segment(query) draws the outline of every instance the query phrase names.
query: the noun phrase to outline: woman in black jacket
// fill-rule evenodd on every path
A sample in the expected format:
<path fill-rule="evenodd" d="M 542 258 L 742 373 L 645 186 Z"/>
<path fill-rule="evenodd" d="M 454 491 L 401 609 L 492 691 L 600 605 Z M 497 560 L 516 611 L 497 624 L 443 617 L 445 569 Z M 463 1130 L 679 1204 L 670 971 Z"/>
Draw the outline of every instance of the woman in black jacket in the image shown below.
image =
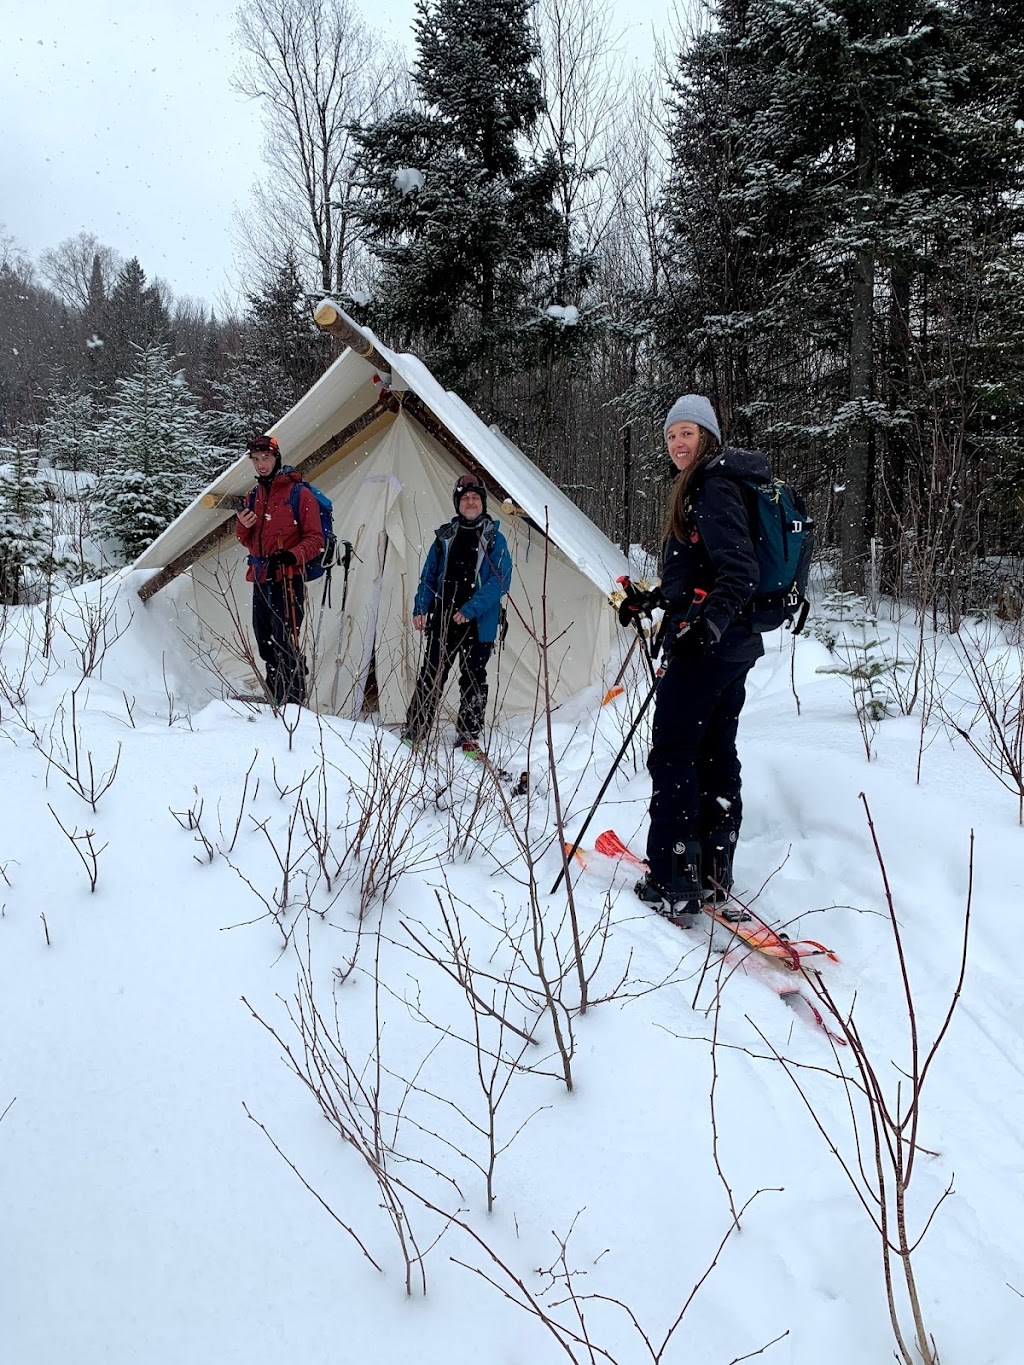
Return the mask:
<path fill-rule="evenodd" d="M 722 446 L 719 424 L 710 400 L 700 395 L 684 395 L 669 410 L 664 429 L 668 453 L 677 471 L 668 505 L 663 534 L 660 592 L 665 605 L 665 671 L 657 689 L 649 765 L 652 782 L 647 858 L 649 871 L 635 887 L 640 899 L 676 921 L 688 924 L 707 899 L 724 901 L 732 884 L 732 862 L 742 814 L 740 765 L 735 743 L 747 674 L 764 649 L 760 636 L 752 629 L 750 602 L 760 576 L 751 535 L 747 493 L 736 477 L 762 480 L 771 476 L 765 455 Z M 692 611 L 697 588 L 707 593 L 697 615 Z"/>

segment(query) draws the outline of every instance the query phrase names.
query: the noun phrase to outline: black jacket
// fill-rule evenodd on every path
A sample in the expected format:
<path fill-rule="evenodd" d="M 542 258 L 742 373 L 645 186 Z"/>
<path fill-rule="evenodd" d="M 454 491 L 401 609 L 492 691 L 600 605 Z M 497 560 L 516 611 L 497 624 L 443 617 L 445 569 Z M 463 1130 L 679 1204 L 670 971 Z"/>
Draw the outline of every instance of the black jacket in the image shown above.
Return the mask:
<path fill-rule="evenodd" d="M 758 562 L 750 534 L 750 495 L 737 477 L 766 481 L 772 476 L 765 454 L 726 446 L 694 474 L 689 491 L 689 513 L 686 520 L 687 538 L 681 542 L 670 536 L 663 546 L 661 588 L 678 617 L 690 606 L 695 588 L 703 588 L 708 594 L 703 613 L 718 642 L 709 646 L 708 653 L 727 662 L 754 661 L 764 653 L 762 638 L 752 629 L 749 604 L 759 579 Z"/>

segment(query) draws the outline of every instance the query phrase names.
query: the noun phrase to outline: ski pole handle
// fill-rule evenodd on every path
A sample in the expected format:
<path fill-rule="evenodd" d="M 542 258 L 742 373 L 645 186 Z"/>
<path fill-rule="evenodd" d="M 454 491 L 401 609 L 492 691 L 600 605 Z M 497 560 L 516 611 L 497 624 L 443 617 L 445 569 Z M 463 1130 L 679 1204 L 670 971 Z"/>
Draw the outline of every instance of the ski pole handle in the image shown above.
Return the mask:
<path fill-rule="evenodd" d="M 697 587 L 694 591 L 692 601 L 679 626 L 677 634 L 682 635 L 686 633 L 700 612 L 708 595 L 706 590 Z"/>
<path fill-rule="evenodd" d="M 683 637 L 699 614 L 708 595 L 706 590 L 699 588 L 693 590 L 693 598 L 678 627 L 672 641 L 667 641 L 669 625 L 669 616 L 667 610 L 651 654 L 662 656 L 657 675 L 662 676 L 668 664 L 667 654 L 670 645 Z"/>

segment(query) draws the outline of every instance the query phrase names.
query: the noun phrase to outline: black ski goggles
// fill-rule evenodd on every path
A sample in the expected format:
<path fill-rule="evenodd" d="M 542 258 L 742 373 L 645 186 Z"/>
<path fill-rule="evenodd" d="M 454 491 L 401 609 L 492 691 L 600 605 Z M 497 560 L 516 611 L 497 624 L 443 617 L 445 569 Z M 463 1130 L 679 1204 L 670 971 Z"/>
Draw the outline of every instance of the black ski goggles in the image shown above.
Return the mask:
<path fill-rule="evenodd" d="M 254 455 L 277 454 L 280 449 L 275 438 L 265 435 L 259 435 L 252 438 L 248 444 L 248 452 L 250 456 Z"/>
<path fill-rule="evenodd" d="M 481 480 L 476 475 L 468 474 L 460 477 L 457 481 L 454 490 L 457 498 L 461 498 L 464 493 L 469 492 L 475 492 L 482 496 L 485 492 L 485 487 Z"/>

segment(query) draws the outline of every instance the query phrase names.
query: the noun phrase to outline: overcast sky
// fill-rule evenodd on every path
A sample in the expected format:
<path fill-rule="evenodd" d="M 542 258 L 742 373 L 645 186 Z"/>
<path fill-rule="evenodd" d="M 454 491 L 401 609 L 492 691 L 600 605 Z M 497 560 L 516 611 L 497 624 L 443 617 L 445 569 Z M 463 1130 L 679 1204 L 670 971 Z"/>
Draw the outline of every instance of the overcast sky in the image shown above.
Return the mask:
<path fill-rule="evenodd" d="M 0 0 L 0 223 L 31 256 L 83 230 L 127 255 L 137 255 L 150 278 L 161 276 L 176 293 L 216 303 L 245 291 L 233 242 L 234 210 L 252 211 L 250 190 L 260 171 L 261 132 L 258 105 L 236 94 L 229 83 L 237 61 L 232 41 L 236 0 Z M 413 0 L 375 0 L 363 10 L 382 34 L 412 51 Z M 615 0 L 625 24 L 636 25 L 649 0 Z"/>

